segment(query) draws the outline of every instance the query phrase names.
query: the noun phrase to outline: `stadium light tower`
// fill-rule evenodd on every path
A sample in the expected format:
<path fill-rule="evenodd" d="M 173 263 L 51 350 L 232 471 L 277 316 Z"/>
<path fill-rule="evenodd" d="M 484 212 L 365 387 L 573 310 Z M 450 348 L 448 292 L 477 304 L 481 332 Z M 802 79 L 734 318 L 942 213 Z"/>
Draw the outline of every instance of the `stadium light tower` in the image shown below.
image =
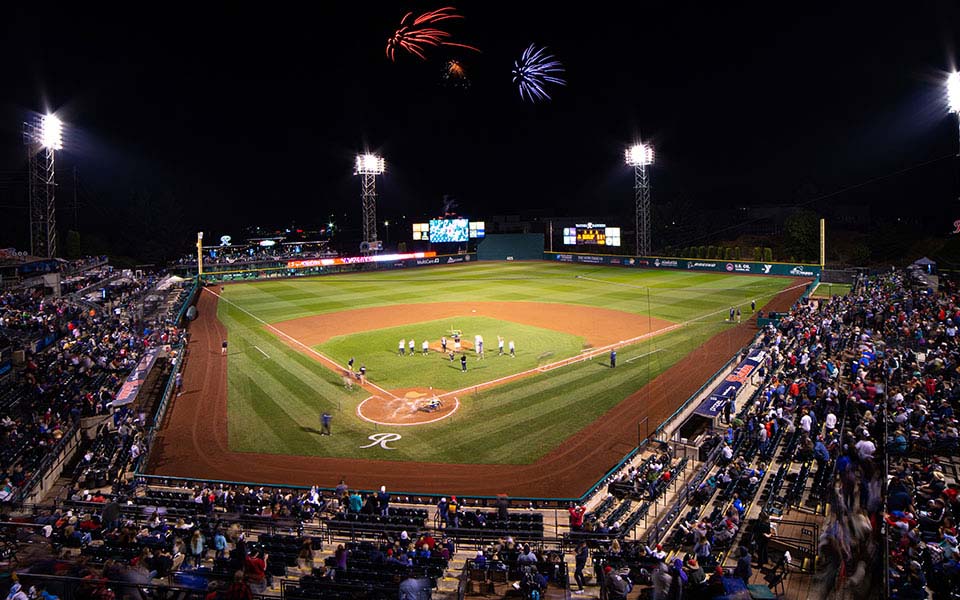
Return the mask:
<path fill-rule="evenodd" d="M 62 141 L 62 122 L 55 115 L 45 115 L 24 124 L 24 142 L 28 150 L 29 176 L 29 206 L 31 255 L 48 258 L 55 257 L 57 250 L 56 217 L 55 210 L 55 153 L 63 148 Z"/>
<path fill-rule="evenodd" d="M 948 76 L 946 85 L 947 91 L 947 96 L 949 111 L 956 114 L 958 119 L 958 131 L 960 131 L 960 72 L 955 71 Z M 958 146 L 958 156 L 960 156 L 960 146 Z"/>
<path fill-rule="evenodd" d="M 627 148 L 625 152 L 625 159 L 627 164 L 634 167 L 635 179 L 635 216 L 636 238 L 636 255 L 641 256 L 648 256 L 651 252 L 651 245 L 650 182 L 646 167 L 654 162 L 654 152 L 651 145 L 640 143 Z"/>
<path fill-rule="evenodd" d="M 377 175 L 383 174 L 385 170 L 385 161 L 383 157 L 368 153 L 356 156 L 356 164 L 355 168 L 356 174 L 361 176 L 362 197 L 361 195 L 363 226 L 362 230 L 363 241 L 360 248 L 363 253 L 375 252 L 377 248 L 376 193 L 375 181 Z"/>

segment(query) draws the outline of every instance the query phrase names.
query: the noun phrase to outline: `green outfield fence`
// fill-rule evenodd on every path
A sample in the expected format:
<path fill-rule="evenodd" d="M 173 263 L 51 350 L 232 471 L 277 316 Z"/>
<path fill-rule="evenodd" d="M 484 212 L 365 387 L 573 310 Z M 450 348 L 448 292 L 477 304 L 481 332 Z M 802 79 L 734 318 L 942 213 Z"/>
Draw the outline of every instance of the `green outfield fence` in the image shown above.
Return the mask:
<path fill-rule="evenodd" d="M 552 262 L 604 265 L 632 268 L 687 270 L 702 272 L 719 272 L 723 273 L 801 277 L 819 277 L 822 270 L 819 265 L 795 263 L 742 261 L 729 261 L 714 259 L 689 259 L 670 257 L 642 256 L 638 257 L 615 255 L 575 253 L 543 252 L 543 259 Z"/>

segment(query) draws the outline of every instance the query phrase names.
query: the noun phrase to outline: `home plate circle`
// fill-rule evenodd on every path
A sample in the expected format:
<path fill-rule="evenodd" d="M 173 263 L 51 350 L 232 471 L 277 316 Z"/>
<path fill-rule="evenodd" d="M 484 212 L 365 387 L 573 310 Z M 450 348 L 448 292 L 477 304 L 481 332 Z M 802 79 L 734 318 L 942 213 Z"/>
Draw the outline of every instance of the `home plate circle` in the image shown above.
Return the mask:
<path fill-rule="evenodd" d="M 457 397 L 441 397 L 445 391 L 431 388 L 403 388 L 389 391 L 394 397 L 372 396 L 362 401 L 357 408 L 358 416 L 367 421 L 381 425 L 398 426 L 411 426 L 437 422 L 450 416 L 460 407 Z"/>

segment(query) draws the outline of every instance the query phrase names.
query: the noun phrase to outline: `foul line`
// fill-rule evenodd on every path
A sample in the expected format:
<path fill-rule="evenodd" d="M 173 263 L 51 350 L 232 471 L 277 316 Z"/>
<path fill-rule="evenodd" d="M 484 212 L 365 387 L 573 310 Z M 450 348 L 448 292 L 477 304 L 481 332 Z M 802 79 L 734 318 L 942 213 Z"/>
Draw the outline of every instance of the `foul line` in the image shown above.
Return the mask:
<path fill-rule="evenodd" d="M 495 385 L 502 382 L 521 378 L 534 373 L 542 373 L 575 363 L 588 360 L 614 349 L 636 343 L 650 337 L 666 333 L 712 316 L 718 314 L 727 313 L 729 309 L 719 309 L 679 323 L 624 340 L 594 349 L 589 352 L 565 359 L 546 365 L 533 368 L 528 370 L 450 392 L 437 396 L 441 398 L 446 396 L 478 391 Z M 810 283 L 802 283 L 782 289 L 769 296 L 774 297 L 784 292 L 807 287 Z M 593 280 L 608 283 L 622 285 L 630 285 L 616 282 L 608 282 L 601 280 Z M 760 299 L 767 296 L 759 295 Z M 578 279 L 588 279 L 582 276 Z"/>
<path fill-rule="evenodd" d="M 207 288 L 202 288 L 202 290 L 212 294 L 221 300 L 227 303 L 253 318 L 278 335 L 283 337 L 318 357 L 325 362 L 334 366 L 342 371 L 350 371 L 313 348 L 308 346 L 260 318 L 221 295 L 214 292 Z M 371 382 L 365 380 L 364 384 L 391 398 L 397 398 L 393 394 Z"/>
<path fill-rule="evenodd" d="M 459 406 L 457 395 L 488 388 L 503 382 L 521 378 L 536 373 L 544 373 L 565 366 L 588 360 L 614 349 L 633 344 L 653 336 L 667 333 L 717 314 L 727 313 L 729 309 L 719 309 L 691 319 L 637 336 L 600 347 L 579 355 L 485 382 L 438 395 L 437 398 L 453 397 L 456 402 L 455 409 L 446 415 L 433 420 L 420 423 L 401 424 L 380 422 L 367 418 L 360 414 L 359 409 L 366 400 L 357 406 L 358 416 L 372 423 L 395 426 L 405 426 L 432 423 L 451 415 Z M 306 345 L 226 298 L 206 288 L 201 288 L 248 315 L 271 330 L 344 372 L 348 370 L 318 351 Z M 594 281 L 608 284 L 642 288 L 638 286 L 580 276 L 575 279 Z M 807 287 L 810 283 L 804 283 L 784 288 L 768 296 L 773 297 L 785 292 Z M 366 385 L 380 392 L 389 398 L 397 399 L 397 396 L 366 380 Z M 759 295 L 760 299 L 768 295 Z"/>
<path fill-rule="evenodd" d="M 256 345 L 254 345 L 252 346 L 256 349 L 268 359 L 271 357 L 268 355 L 261 349 Z"/>
<path fill-rule="evenodd" d="M 635 360 L 654 354 L 664 350 L 663 348 L 658 348 L 658 349 L 639 355 L 623 361 L 625 363 L 629 363 Z"/>
<path fill-rule="evenodd" d="M 407 423 L 400 423 L 379 421 L 369 418 L 362 414 L 361 407 L 368 401 L 378 399 L 382 399 L 377 396 L 370 396 L 364 400 L 358 405 L 356 410 L 358 417 L 364 420 L 378 425 L 403 427 L 435 423 L 451 416 L 459 409 L 460 405 L 459 401 L 457 397 L 453 398 L 455 403 L 453 409 L 448 413 L 431 420 Z M 394 396 L 395 400 L 398 398 Z"/>

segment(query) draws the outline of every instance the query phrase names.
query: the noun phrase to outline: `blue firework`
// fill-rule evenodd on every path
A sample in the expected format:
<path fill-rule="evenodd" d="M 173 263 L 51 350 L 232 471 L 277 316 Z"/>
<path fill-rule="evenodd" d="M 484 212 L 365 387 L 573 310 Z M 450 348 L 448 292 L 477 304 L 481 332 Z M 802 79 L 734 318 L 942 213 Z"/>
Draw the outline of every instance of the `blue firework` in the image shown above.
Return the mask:
<path fill-rule="evenodd" d="M 566 85 L 566 81 L 560 76 L 564 71 L 563 65 L 552 54 L 548 53 L 546 47 L 537 48 L 532 42 L 524 51 L 520 59 L 515 61 L 513 71 L 513 81 L 518 87 L 521 98 L 534 102 L 550 100 L 551 96 L 548 92 L 549 84 Z"/>

